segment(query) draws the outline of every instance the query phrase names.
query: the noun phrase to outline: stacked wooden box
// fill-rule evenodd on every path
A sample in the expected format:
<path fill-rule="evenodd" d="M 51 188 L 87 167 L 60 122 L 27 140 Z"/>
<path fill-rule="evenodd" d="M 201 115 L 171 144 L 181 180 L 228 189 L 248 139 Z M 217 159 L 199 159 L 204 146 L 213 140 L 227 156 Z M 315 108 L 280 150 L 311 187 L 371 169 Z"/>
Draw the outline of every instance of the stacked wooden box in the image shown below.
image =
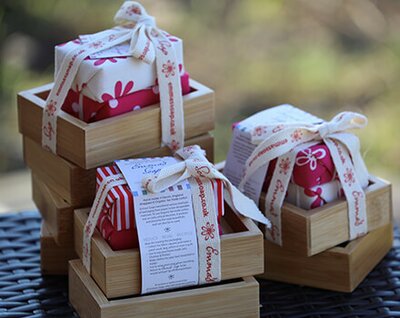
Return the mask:
<path fill-rule="evenodd" d="M 259 317 L 259 289 L 258 284 L 252 276 L 263 272 L 263 243 L 262 234 L 255 224 L 250 220 L 239 216 L 233 212 L 226 206 L 225 215 L 222 220 L 221 251 L 222 283 L 192 288 L 174 292 L 144 296 L 138 296 L 141 289 L 141 278 L 140 255 L 139 249 L 113 251 L 97 230 L 92 238 L 91 275 L 84 269 L 80 260 L 71 262 L 69 277 L 70 286 L 74 286 L 70 292 L 70 301 L 79 313 L 86 317 L 87 311 L 92 311 L 94 317 L 114 317 L 124 311 L 123 317 L 140 313 L 142 317 L 187 317 L 192 314 L 198 317 L 208 317 L 212 316 L 223 317 L 227 315 L 231 317 Z M 74 221 L 75 249 L 77 254 L 82 258 L 82 241 L 83 229 L 87 216 L 88 209 L 80 209 L 75 211 Z"/>
<path fill-rule="evenodd" d="M 352 292 L 392 247 L 392 196 L 390 183 L 369 174 L 360 153 L 360 143 L 353 130 L 367 126 L 367 118 L 361 114 L 350 112 L 342 112 L 328 122 L 291 105 L 285 104 L 260 111 L 234 125 L 232 140 L 224 170 L 226 176 L 236 185 L 257 202 L 259 207 L 271 221 L 271 229 L 263 229 L 266 235 L 264 242 L 265 272 L 261 278 L 345 292 Z M 361 189 L 365 195 L 365 206 L 364 198 L 361 194 Z M 358 234 L 350 235 L 350 231 Z"/>
<path fill-rule="evenodd" d="M 263 272 L 263 241 L 261 231 L 248 219 L 238 216 L 227 207 L 222 224 L 224 232 L 221 238 L 223 283 L 149 296 L 140 296 L 141 285 L 140 254 L 138 249 L 113 251 L 97 230 L 92 238 L 92 267 L 90 275 L 84 268 L 80 259 L 82 251 L 82 230 L 95 195 L 95 180 L 96 168 L 121 158 L 163 156 L 171 154 L 168 148 L 159 146 L 161 138 L 159 104 L 137 111 L 89 124 L 83 122 L 62 111 L 58 119 L 57 155 L 44 150 L 41 145 L 41 127 L 42 113 L 46 98 L 51 88 L 50 84 L 38 88 L 22 92 L 18 95 L 19 126 L 23 137 L 25 163 L 32 169 L 33 198 L 43 217 L 41 244 L 41 265 L 43 274 L 68 274 L 68 260 L 76 259 L 69 264 L 70 301 L 82 317 L 115 317 L 116 313 L 123 317 L 141 313 L 141 317 L 186 317 L 191 313 L 196 313 L 196 317 L 203 317 L 229 315 L 233 317 L 259 317 L 258 284 L 252 276 Z M 214 128 L 214 91 L 191 79 L 192 92 L 183 97 L 184 103 L 186 145 L 197 144 L 206 150 L 208 159 L 213 162 L 213 138 L 208 132 Z"/>
<path fill-rule="evenodd" d="M 305 210 L 288 203 L 284 203 L 282 209 L 282 235 L 283 245 L 279 246 L 266 240 L 264 241 L 265 255 L 265 273 L 259 277 L 273 280 L 344 292 L 352 292 L 378 263 L 391 248 L 393 239 L 392 218 L 392 195 L 390 183 L 374 176 L 370 176 L 369 185 L 365 191 L 367 208 L 368 234 L 350 242 L 348 219 L 347 202 L 343 198 L 311 210 Z M 260 198 L 260 207 L 265 206 L 264 200 Z"/>
<path fill-rule="evenodd" d="M 153 105 L 141 110 L 89 124 L 61 111 L 58 122 L 57 156 L 45 150 L 41 147 L 41 129 L 43 106 L 52 84 L 21 92 L 18 96 L 19 129 L 23 137 L 24 160 L 32 172 L 33 199 L 44 219 L 41 240 L 42 246 L 42 256 L 51 255 L 55 257 L 41 257 L 42 272 L 48 274 L 66 274 L 68 269 L 67 263 L 69 259 L 75 258 L 73 236 L 73 209 L 91 206 L 95 195 L 95 181 L 96 167 L 107 164 L 116 159 L 149 156 L 161 156 L 171 154 L 167 147 L 160 148 L 160 140 L 161 130 L 159 105 Z M 213 138 L 209 133 L 214 127 L 214 92 L 192 79 L 191 84 L 192 92 L 184 96 L 184 105 L 186 125 L 186 144 L 198 144 L 206 150 L 209 158 L 213 159 Z"/>

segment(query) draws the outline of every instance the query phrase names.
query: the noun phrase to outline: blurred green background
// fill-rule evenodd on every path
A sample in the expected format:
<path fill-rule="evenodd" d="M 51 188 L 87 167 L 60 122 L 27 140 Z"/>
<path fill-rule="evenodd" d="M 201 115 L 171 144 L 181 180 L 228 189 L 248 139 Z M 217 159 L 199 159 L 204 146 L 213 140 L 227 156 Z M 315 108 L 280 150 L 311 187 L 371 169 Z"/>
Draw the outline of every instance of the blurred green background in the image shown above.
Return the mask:
<path fill-rule="evenodd" d="M 326 119 L 345 109 L 359 111 L 369 116 L 369 127 L 360 133 L 363 153 L 370 171 L 397 182 L 400 178 L 400 148 L 399 137 L 400 105 L 400 1 L 392 0 L 369 1 L 365 0 L 305 0 L 293 1 L 271 0 L 167 0 L 163 1 L 142 1 L 150 14 L 155 16 L 160 27 L 184 39 L 186 68 L 195 79 L 215 89 L 217 122 L 215 131 L 217 160 L 223 159 L 230 143 L 230 124 L 266 107 L 284 103 L 291 103 Z M 82 34 L 91 33 L 113 26 L 112 18 L 123 1 L 96 0 L 62 1 L 48 0 L 1 0 L 0 8 L 0 175 L 23 168 L 21 138 L 17 131 L 16 95 L 18 91 L 53 81 L 53 46 Z"/>

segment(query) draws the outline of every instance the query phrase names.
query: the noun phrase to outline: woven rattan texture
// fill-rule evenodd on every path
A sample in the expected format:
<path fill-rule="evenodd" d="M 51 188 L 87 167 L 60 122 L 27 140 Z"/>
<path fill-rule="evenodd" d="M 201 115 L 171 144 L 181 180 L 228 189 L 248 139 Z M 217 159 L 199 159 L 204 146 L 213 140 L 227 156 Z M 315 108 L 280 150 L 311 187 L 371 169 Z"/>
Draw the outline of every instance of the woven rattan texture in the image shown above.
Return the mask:
<path fill-rule="evenodd" d="M 25 212 L 23 213 L 0 215 L 0 317 L 36 317 L 77 317 L 73 310 L 68 304 L 67 285 L 67 281 L 66 277 L 51 276 L 45 277 L 41 275 L 40 268 L 40 243 L 39 241 L 41 216 L 36 212 Z"/>
<path fill-rule="evenodd" d="M 39 247 L 40 217 L 37 212 L 24 212 L 24 213 L 0 215 L 0 317 L 77 317 L 68 303 L 67 286 L 67 280 L 64 276 L 42 277 L 40 271 Z M 382 262 L 374 270 L 354 293 L 346 294 L 266 281 L 260 281 L 261 293 L 261 317 L 392 317 L 400 317 L 400 235 L 396 229 L 395 246 Z"/>
<path fill-rule="evenodd" d="M 296 318 L 311 317 L 333 317 L 337 318 L 346 317 L 400 317 L 400 236 L 399 229 L 396 228 L 394 244 L 392 249 L 367 277 L 354 292 L 350 294 L 328 291 L 281 283 L 272 282 L 264 280 L 260 280 L 261 297 L 260 300 L 263 307 L 261 313 L 261 317 L 269 317 L 273 318 L 290 317 Z"/>

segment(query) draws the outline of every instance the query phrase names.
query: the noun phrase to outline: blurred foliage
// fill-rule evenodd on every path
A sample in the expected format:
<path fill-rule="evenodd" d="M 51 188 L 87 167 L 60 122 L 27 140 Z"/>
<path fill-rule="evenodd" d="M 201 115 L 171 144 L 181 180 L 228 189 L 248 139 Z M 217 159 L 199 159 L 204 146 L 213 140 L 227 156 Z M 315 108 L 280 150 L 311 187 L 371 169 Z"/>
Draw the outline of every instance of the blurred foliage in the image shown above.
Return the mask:
<path fill-rule="evenodd" d="M 395 0 L 368 1 L 364 0 L 304 0 L 294 1 L 272 0 L 167 0 L 163 1 L 142 1 L 150 14 L 155 15 L 159 26 L 184 39 L 185 45 L 185 64 L 192 77 L 215 89 L 217 116 L 215 135 L 217 139 L 217 160 L 223 159 L 230 143 L 230 124 L 266 107 L 284 103 L 291 103 L 324 118 L 328 119 L 341 110 L 348 109 L 364 112 L 369 118 L 369 127 L 360 133 L 366 160 L 371 171 L 386 176 L 399 177 L 400 145 L 398 141 L 400 87 L 400 2 Z M 21 138 L 17 132 L 16 95 L 18 91 L 51 81 L 53 69 L 53 46 L 81 34 L 92 33 L 112 26 L 112 18 L 120 5 L 121 1 L 93 0 L 67 1 L 43 0 L 1 0 L 0 5 L 0 172 L 23 167 L 21 156 Z"/>

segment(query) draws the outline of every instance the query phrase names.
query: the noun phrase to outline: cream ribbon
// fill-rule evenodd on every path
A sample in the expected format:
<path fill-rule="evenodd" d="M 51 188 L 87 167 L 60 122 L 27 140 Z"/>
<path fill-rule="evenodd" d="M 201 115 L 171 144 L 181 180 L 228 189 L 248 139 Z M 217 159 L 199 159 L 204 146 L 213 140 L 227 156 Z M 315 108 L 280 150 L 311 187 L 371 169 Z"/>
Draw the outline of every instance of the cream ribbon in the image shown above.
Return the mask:
<path fill-rule="evenodd" d="M 317 142 L 323 141 L 329 149 L 348 203 L 348 211 L 350 240 L 367 233 L 367 224 L 365 194 L 361 186 L 368 183 L 368 172 L 360 153 L 360 146 L 358 138 L 347 131 L 351 129 L 366 127 L 367 119 L 364 115 L 351 112 L 342 112 L 336 116 L 329 122 L 316 125 L 304 123 L 293 123 L 255 127 L 252 134 L 252 143 L 258 145 L 246 162 L 243 178 L 238 188 L 242 190 L 248 179 L 262 166 L 268 167 L 269 162 L 276 158 L 277 162 L 265 200 L 265 215 L 270 219 L 272 224 L 271 229 L 266 231 L 266 238 L 282 246 L 281 225 L 281 209 L 288 185 L 294 166 L 297 153 Z"/>
<path fill-rule="evenodd" d="M 206 159 L 204 152 L 199 146 L 195 145 L 178 150 L 176 154 L 181 157 L 182 161 L 164 168 L 156 175 L 143 177 L 143 186 L 150 192 L 157 193 L 186 179 L 190 182 L 192 194 L 199 254 L 199 283 L 203 284 L 221 281 L 220 240 L 218 229 L 217 213 L 215 209 L 214 196 L 211 179 L 221 179 L 224 185 L 224 199 L 234 211 L 270 227 L 270 222 L 260 211 L 255 203 L 244 195 L 221 173 Z M 91 270 L 91 239 L 109 191 L 115 186 L 122 185 L 127 183 L 123 175 L 119 174 L 105 178 L 99 186 L 94 202 L 83 230 L 83 246 L 82 261 L 89 274 Z"/>
<path fill-rule="evenodd" d="M 55 79 L 54 84 L 46 101 L 43 113 L 42 126 L 42 146 L 51 152 L 56 153 L 57 143 L 57 119 L 64 101 L 82 62 L 86 57 L 92 54 L 125 42 L 130 41 L 129 55 L 151 65 L 156 60 L 156 65 L 160 96 L 162 135 L 162 144 L 166 145 L 175 151 L 184 145 L 184 125 L 183 106 L 179 68 L 175 52 L 170 42 L 163 31 L 157 28 L 154 17 L 148 15 L 143 6 L 133 1 L 126 1 L 116 14 L 114 20 L 118 26 L 114 28 L 105 36 L 101 36 L 68 52 L 64 58 Z"/>
<path fill-rule="evenodd" d="M 233 210 L 243 215 L 265 224 L 269 227 L 270 223 L 268 219 L 263 216 L 254 202 L 245 196 L 232 185 L 229 180 L 212 165 L 206 158 L 203 151 L 198 145 L 186 147 L 177 151 L 177 155 L 181 157 L 183 161 L 177 163 L 163 168 L 158 174 L 143 178 L 143 186 L 150 192 L 156 193 L 168 188 L 186 179 L 189 179 L 192 193 L 195 222 L 197 235 L 199 259 L 199 283 L 203 284 L 220 281 L 221 279 L 221 263 L 220 238 L 218 234 L 218 226 L 217 217 L 218 213 L 215 209 L 213 189 L 211 179 L 221 179 L 224 185 L 224 198 Z M 211 232 L 216 234 L 212 237 L 208 236 Z"/>
<path fill-rule="evenodd" d="M 127 184 L 126 180 L 122 174 L 105 177 L 100 184 L 97 190 L 95 198 L 92 206 L 87 220 L 83 229 L 82 261 L 89 274 L 91 271 L 91 239 L 96 228 L 97 223 L 102 210 L 109 192 L 115 187 L 121 185 Z"/>

